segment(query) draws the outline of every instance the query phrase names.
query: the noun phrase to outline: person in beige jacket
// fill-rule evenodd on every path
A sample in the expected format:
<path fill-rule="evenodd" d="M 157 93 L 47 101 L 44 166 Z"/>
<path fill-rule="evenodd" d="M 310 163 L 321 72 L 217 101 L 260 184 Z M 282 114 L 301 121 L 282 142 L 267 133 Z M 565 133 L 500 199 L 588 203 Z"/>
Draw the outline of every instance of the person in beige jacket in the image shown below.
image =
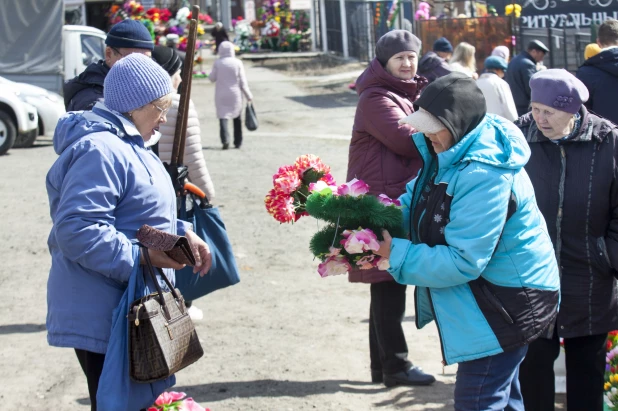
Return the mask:
<path fill-rule="evenodd" d="M 215 190 L 205 162 L 202 148 L 200 125 L 196 109 L 192 101 L 190 100 L 189 112 L 187 122 L 187 131 L 184 155 L 184 165 L 188 167 L 189 180 L 203 191 L 211 203 L 215 196 Z M 172 104 L 167 115 L 167 122 L 161 125 L 159 130 L 161 134 L 158 152 L 161 161 L 170 163 L 178 112 L 180 94 L 174 94 Z M 171 76 L 173 89 L 177 90 L 182 80 L 180 74 L 181 60 L 175 49 L 164 46 L 156 46 L 153 52 L 153 59 L 159 63 Z"/>
<path fill-rule="evenodd" d="M 215 196 L 215 190 L 208 171 L 202 150 L 201 133 L 198 115 L 192 100 L 190 100 L 184 156 L 184 164 L 188 169 L 189 180 L 204 192 L 211 203 Z M 172 94 L 172 103 L 167 114 L 167 122 L 160 125 L 159 131 L 161 135 L 158 144 L 158 155 L 161 161 L 170 164 L 178 113 L 180 94 Z M 182 61 L 175 49 L 165 46 L 156 46 L 151 57 L 170 75 L 173 89 L 177 90 L 182 80 L 180 73 Z M 191 319 L 195 321 L 203 319 L 203 311 L 189 301 L 185 301 Z"/>

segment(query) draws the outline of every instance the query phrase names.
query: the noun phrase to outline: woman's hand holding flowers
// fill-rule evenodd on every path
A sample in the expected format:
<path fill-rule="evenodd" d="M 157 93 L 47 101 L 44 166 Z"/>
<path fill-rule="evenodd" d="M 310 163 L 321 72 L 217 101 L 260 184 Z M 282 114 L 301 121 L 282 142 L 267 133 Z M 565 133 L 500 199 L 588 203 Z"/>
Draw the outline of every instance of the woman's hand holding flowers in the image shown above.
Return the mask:
<path fill-rule="evenodd" d="M 384 240 L 380 242 L 379 241 L 380 246 L 378 250 L 374 252 L 376 254 L 387 259 L 391 258 L 390 257 L 391 251 L 392 238 L 390 234 L 387 230 L 383 230 L 382 233 Z"/>

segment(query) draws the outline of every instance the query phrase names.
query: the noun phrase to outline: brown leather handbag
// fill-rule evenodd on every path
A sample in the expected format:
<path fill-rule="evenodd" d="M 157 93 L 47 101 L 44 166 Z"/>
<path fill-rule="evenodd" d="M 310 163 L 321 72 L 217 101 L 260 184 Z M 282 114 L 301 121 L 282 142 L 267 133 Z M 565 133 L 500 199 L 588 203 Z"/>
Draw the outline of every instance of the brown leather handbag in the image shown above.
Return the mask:
<path fill-rule="evenodd" d="M 157 280 L 147 249 L 142 247 L 142 254 L 146 263 L 143 271 L 145 281 L 147 271 L 155 286 L 157 291 L 132 302 L 128 316 L 129 324 L 129 360 L 130 376 L 134 381 L 146 383 L 164 379 L 195 362 L 204 354 L 193 323 L 187 312 L 184 299 L 178 289 L 174 289 L 170 282 L 161 269 L 157 268 L 161 276 L 171 291 L 163 292 Z"/>

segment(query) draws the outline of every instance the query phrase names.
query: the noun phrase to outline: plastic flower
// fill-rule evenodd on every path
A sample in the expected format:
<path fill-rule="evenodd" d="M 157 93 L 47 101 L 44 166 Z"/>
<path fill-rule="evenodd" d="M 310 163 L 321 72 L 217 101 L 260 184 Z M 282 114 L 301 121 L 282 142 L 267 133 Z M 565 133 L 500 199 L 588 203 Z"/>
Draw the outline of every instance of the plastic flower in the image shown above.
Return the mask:
<path fill-rule="evenodd" d="M 344 238 L 341 243 L 349 254 L 360 254 L 369 251 L 377 251 L 379 248 L 379 243 L 375 234 L 369 229 L 360 229 L 358 230 L 346 230 L 342 233 Z"/>
<path fill-rule="evenodd" d="M 293 198 L 287 195 L 284 195 L 278 192 L 273 188 L 267 195 L 265 199 L 265 205 L 268 212 L 271 215 L 278 221 L 282 223 L 286 223 L 294 221 L 297 221 L 300 216 L 296 216 Z"/>
<path fill-rule="evenodd" d="M 389 197 L 385 194 L 381 194 L 376 198 L 383 204 L 387 206 L 393 205 L 397 206 L 401 206 L 401 202 L 397 199 L 394 200 Z"/>
<path fill-rule="evenodd" d="M 375 255 L 371 254 L 372 255 L 366 255 L 360 258 L 356 263 L 356 265 L 365 270 L 370 269 L 374 267 L 373 262 L 375 259 Z"/>
<path fill-rule="evenodd" d="M 312 154 L 306 154 L 308 155 L 303 155 L 297 158 L 295 162 L 295 166 L 298 170 L 301 175 L 307 171 L 312 168 L 316 171 L 328 174 L 330 173 L 330 167 L 324 164 L 319 157 Z"/>
<path fill-rule="evenodd" d="M 348 195 L 354 197 L 356 197 L 367 194 L 369 191 L 369 186 L 361 180 L 354 178 L 354 179 L 340 186 L 338 190 L 338 194 L 343 196 Z"/>
<path fill-rule="evenodd" d="M 380 257 L 375 263 L 378 269 L 382 271 L 385 271 L 389 269 L 390 267 L 389 259 L 388 258 Z"/>
<path fill-rule="evenodd" d="M 348 273 L 352 268 L 348 261 L 345 257 L 341 256 L 331 256 L 318 266 L 318 272 L 321 277 L 340 275 Z"/>
<path fill-rule="evenodd" d="M 172 404 L 174 402 L 179 401 L 186 397 L 186 394 L 183 392 L 163 392 L 157 399 L 154 404 L 159 406 Z"/>
<path fill-rule="evenodd" d="M 334 178 L 330 173 L 326 173 L 320 180 L 326 183 L 330 186 L 336 186 L 336 182 Z"/>
<path fill-rule="evenodd" d="M 323 195 L 330 194 L 336 195 L 338 189 L 336 185 L 330 185 L 326 182 L 322 180 L 318 181 L 318 182 L 309 184 L 309 191 L 312 192 L 317 192 Z"/>
<path fill-rule="evenodd" d="M 279 168 L 278 172 L 273 176 L 273 183 L 277 191 L 286 194 L 290 194 L 295 191 L 300 187 L 301 181 L 297 169 L 293 166 L 284 166 Z"/>

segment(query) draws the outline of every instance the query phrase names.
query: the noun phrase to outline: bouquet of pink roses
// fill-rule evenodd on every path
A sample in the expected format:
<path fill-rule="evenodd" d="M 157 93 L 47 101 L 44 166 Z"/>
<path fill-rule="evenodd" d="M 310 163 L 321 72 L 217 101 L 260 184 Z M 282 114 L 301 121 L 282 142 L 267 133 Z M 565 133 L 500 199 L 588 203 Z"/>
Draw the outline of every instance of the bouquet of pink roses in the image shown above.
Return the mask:
<path fill-rule="evenodd" d="M 154 405 L 148 408 L 147 411 L 211 411 L 207 408 L 203 408 L 191 398 L 185 398 L 186 394 L 182 392 L 163 392 L 157 399 Z"/>
<path fill-rule="evenodd" d="M 310 243 L 310 248 L 315 257 L 322 259 L 317 272 L 323 277 L 344 274 L 354 269 L 370 269 L 376 267 L 381 270 L 388 270 L 388 260 L 375 255 L 374 251 L 378 250 L 382 230 L 386 229 L 395 237 L 405 237 L 406 233 L 403 227 L 403 217 L 398 200 L 393 200 L 383 194 L 376 197 L 368 194 L 369 186 L 362 181 L 355 179 L 338 187 L 330 174 L 330 168 L 322 163 L 316 156 L 308 155 L 298 159 L 312 159 L 311 163 L 301 162 L 304 166 L 293 169 L 282 167 L 273 177 L 274 188 L 266 198 L 266 207 L 270 214 L 281 222 L 297 221 L 301 216 L 309 215 L 329 223 L 314 235 Z"/>

